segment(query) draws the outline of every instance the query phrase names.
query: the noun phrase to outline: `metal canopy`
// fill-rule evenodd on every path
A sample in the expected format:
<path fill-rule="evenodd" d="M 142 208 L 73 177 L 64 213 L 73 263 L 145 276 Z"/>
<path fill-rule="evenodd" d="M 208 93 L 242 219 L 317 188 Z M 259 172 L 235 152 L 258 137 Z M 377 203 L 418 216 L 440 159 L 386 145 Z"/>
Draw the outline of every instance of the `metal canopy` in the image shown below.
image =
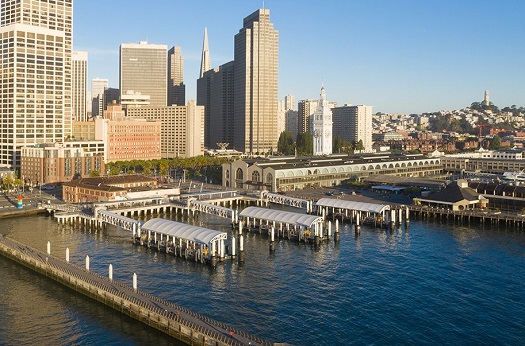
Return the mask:
<path fill-rule="evenodd" d="M 381 213 L 385 210 L 390 210 L 390 205 L 368 203 L 351 201 L 336 199 L 326 198 L 322 198 L 317 201 L 317 206 L 338 208 L 341 209 L 355 210 L 358 211 L 376 213 Z"/>
<path fill-rule="evenodd" d="M 239 217 L 247 217 L 272 221 L 295 225 L 310 228 L 316 223 L 322 222 L 323 218 L 318 216 L 305 214 L 282 211 L 265 208 L 252 207 L 248 207 L 240 212 Z"/>
<path fill-rule="evenodd" d="M 216 240 L 227 239 L 227 233 L 195 226 L 159 218 L 155 218 L 148 221 L 142 225 L 141 229 L 147 231 L 152 231 L 161 234 L 172 236 L 183 239 L 193 241 L 193 242 L 207 245 Z"/>

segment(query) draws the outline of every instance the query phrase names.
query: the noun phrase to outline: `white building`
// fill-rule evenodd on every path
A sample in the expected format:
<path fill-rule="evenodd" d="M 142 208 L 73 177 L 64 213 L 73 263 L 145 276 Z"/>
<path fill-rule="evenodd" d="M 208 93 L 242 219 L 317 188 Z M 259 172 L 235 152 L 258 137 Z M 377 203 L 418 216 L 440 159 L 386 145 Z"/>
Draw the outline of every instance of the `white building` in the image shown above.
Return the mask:
<path fill-rule="evenodd" d="M 313 130 L 313 155 L 328 155 L 332 154 L 332 112 L 326 99 L 326 95 L 324 85 L 321 89 L 320 98 L 316 112 L 314 113 Z"/>
<path fill-rule="evenodd" d="M 52 142 L 62 142 L 65 137 L 71 133 L 72 120 L 71 111 L 71 71 L 73 12 L 73 0 L 63 0 L 47 1 L 41 0 L 0 1 L 0 63 L 2 67 L 2 74 L 0 78 L 0 130 L 2 134 L 0 154 L 0 165 L 9 165 L 16 169 L 20 166 L 20 151 L 22 147 Z"/>
<path fill-rule="evenodd" d="M 94 78 L 96 79 L 92 79 L 91 86 L 92 116 L 102 116 L 104 109 L 104 92 L 108 89 L 109 85 L 108 79 Z"/>

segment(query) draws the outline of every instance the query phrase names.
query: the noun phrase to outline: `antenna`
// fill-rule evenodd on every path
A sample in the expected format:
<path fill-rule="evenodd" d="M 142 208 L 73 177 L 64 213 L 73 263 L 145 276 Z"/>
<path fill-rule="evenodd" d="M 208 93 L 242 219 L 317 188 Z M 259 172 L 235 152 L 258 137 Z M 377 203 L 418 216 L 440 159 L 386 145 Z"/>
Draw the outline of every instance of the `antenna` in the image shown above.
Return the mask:
<path fill-rule="evenodd" d="M 263 0 L 263 4 L 262 8 L 264 11 L 265 7 L 265 1 Z"/>

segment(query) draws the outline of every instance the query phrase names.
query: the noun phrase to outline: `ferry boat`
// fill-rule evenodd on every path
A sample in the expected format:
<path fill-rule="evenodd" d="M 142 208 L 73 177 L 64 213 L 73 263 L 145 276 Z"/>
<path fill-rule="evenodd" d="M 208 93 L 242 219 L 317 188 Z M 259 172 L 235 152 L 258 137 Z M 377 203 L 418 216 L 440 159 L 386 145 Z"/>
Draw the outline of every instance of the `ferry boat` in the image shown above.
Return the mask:
<path fill-rule="evenodd" d="M 503 176 L 502 177 L 504 180 L 515 181 L 525 182 L 525 170 L 523 170 L 519 172 L 504 172 Z"/>

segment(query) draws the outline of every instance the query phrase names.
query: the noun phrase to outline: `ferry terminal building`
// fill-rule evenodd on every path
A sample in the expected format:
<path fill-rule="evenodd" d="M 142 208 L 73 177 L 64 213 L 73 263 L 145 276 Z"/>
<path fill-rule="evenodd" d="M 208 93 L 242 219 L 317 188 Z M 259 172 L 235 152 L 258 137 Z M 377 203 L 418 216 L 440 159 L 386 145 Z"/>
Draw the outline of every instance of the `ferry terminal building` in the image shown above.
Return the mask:
<path fill-rule="evenodd" d="M 443 168 L 439 157 L 428 157 L 422 154 L 407 155 L 391 154 L 361 154 L 355 155 L 335 154 L 334 155 L 307 157 L 292 157 L 288 156 L 242 159 L 222 165 L 222 182 L 224 187 L 235 189 L 262 190 L 267 190 L 271 192 L 282 192 L 310 188 L 336 186 L 347 180 L 359 180 L 364 177 L 374 174 L 382 174 L 409 177 L 438 176 L 442 174 Z"/>

